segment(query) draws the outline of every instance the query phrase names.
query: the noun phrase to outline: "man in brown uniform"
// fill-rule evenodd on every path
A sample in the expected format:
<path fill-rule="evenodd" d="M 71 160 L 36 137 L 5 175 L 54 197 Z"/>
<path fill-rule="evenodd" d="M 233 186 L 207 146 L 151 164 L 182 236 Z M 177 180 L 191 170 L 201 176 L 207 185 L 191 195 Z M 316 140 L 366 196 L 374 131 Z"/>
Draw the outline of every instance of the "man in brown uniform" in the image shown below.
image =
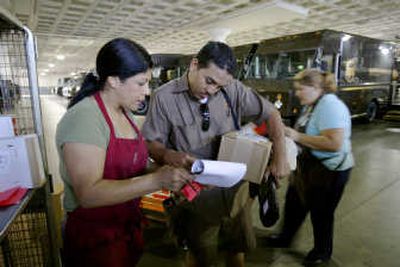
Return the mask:
<path fill-rule="evenodd" d="M 236 66 L 236 60 L 230 47 L 223 43 L 217 42 L 209 42 L 201 49 L 196 57 L 192 59 L 188 71 L 180 78 L 173 80 L 162 86 L 153 94 L 148 114 L 144 123 L 142 132 L 148 142 L 148 146 L 151 157 L 156 161 L 160 163 L 186 167 L 190 166 L 195 158 L 216 160 L 221 135 L 235 130 L 235 120 L 240 124 L 241 118 L 249 118 L 257 123 L 266 120 L 269 125 L 269 133 L 274 146 L 274 154 L 269 170 L 275 177 L 281 177 L 287 175 L 289 171 L 286 159 L 283 128 L 280 116 L 271 103 L 252 90 L 233 78 Z M 252 233 L 251 228 L 249 209 L 243 209 L 233 218 L 229 218 L 234 196 L 240 185 L 228 189 L 216 188 L 202 191 L 198 197 L 192 202 L 186 202 L 177 207 L 172 219 L 173 224 L 179 227 L 190 250 L 188 258 L 188 266 L 214 266 L 216 259 L 218 245 L 228 252 L 226 259 L 227 266 L 244 266 L 244 254 L 249 248 Z M 223 95 L 224 90 L 228 97 Z"/>

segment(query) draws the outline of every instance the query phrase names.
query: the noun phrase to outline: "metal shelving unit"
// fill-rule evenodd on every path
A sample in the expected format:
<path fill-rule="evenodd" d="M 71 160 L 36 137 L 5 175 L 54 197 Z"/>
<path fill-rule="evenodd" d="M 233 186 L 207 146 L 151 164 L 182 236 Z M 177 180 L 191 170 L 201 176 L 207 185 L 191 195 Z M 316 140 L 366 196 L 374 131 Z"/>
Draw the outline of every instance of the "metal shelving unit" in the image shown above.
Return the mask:
<path fill-rule="evenodd" d="M 34 38 L 29 29 L 25 27 L 7 11 L 0 7 L 0 114 L 12 115 L 16 120 L 17 134 L 38 134 L 45 170 L 47 169 L 46 158 L 44 146 L 39 94 L 36 69 L 36 52 Z M 18 205 L 6 207 L 0 207 L 0 266 L 59 266 L 58 250 L 55 246 L 55 232 L 51 214 L 51 206 L 49 206 L 50 185 L 48 181 L 44 187 L 30 190 Z"/>

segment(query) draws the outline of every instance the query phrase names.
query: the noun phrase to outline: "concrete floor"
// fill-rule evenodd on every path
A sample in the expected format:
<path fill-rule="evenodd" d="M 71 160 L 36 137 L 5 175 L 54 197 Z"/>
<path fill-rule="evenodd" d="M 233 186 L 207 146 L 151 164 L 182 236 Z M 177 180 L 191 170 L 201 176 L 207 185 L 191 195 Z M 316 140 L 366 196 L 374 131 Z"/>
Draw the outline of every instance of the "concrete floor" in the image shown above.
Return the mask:
<path fill-rule="evenodd" d="M 381 121 L 369 124 L 364 124 L 360 122 L 354 122 L 352 139 L 356 166 L 353 170 L 352 175 L 336 214 L 333 260 L 324 266 L 348 266 L 355 267 L 362 266 L 391 267 L 400 266 L 400 202 L 400 123 L 392 123 Z M 301 262 L 306 253 L 312 246 L 312 231 L 308 217 L 300 231 L 292 248 L 288 249 L 273 249 L 263 246 L 263 236 L 278 231 L 279 225 L 269 229 L 262 227 L 257 217 L 257 208 L 255 204 L 253 213 L 254 225 L 259 241 L 258 248 L 246 256 L 246 266 L 250 267 L 263 266 L 301 266 Z M 174 248 L 173 241 L 167 234 L 164 225 L 151 224 L 145 233 L 147 245 L 145 253 L 138 267 L 149 267 L 158 266 L 169 267 L 183 266 L 184 252 Z M 58 190 L 62 189 L 57 172 L 58 160 L 54 146 L 54 132 L 57 122 L 64 112 L 67 101 L 57 96 L 42 96 L 42 105 L 49 163 L 49 168 L 55 179 Z M 286 187 L 286 182 L 278 192 L 281 205 Z"/>

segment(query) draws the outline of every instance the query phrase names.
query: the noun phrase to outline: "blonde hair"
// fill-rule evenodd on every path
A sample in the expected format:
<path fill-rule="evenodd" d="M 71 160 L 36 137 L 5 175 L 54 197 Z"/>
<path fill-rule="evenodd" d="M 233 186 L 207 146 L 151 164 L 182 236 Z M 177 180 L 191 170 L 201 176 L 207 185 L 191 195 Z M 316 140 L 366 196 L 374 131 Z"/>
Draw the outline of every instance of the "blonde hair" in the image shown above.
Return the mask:
<path fill-rule="evenodd" d="M 326 72 L 322 72 L 316 69 L 306 69 L 296 74 L 293 80 L 301 85 L 312 86 L 317 88 L 321 88 L 324 92 L 325 93 L 333 93 L 337 91 L 337 88 L 335 78 L 333 74 L 331 73 Z"/>

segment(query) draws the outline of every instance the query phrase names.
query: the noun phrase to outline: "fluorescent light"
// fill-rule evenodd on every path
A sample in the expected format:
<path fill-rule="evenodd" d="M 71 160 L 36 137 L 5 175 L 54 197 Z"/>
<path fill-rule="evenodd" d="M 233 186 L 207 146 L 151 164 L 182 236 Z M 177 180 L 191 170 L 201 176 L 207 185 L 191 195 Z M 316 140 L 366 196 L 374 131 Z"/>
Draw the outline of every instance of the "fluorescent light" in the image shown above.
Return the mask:
<path fill-rule="evenodd" d="M 56 58 L 59 60 L 64 60 L 65 58 L 65 56 L 60 54 L 55 56 L 57 57 Z"/>
<path fill-rule="evenodd" d="M 42 71 L 47 72 L 49 71 L 49 69 L 45 69 Z"/>
<path fill-rule="evenodd" d="M 253 30 L 255 29 L 277 25 L 297 19 L 304 19 L 307 17 L 309 10 L 299 5 L 292 4 L 282 1 L 277 0 L 270 2 L 270 1 L 250 7 L 245 7 L 233 12 L 229 14 L 225 14 L 223 18 L 219 17 L 215 17 L 209 20 L 202 20 L 197 23 L 198 27 L 207 30 L 215 28 L 225 28 L 232 29 L 232 33 Z"/>
<path fill-rule="evenodd" d="M 47 65 L 51 68 L 55 67 L 55 64 L 51 63 L 50 63 Z"/>
<path fill-rule="evenodd" d="M 209 33 L 211 37 L 211 40 L 215 41 L 224 42 L 226 42 L 225 41 L 227 37 L 232 31 L 231 29 L 227 28 L 214 28 L 209 30 Z"/>
<path fill-rule="evenodd" d="M 380 47 L 380 50 L 383 55 L 388 55 L 390 51 L 389 50 L 389 49 L 384 47 Z"/>
<path fill-rule="evenodd" d="M 351 36 L 347 34 L 346 34 L 342 37 L 342 41 L 345 42 L 349 40 L 352 36 Z"/>

